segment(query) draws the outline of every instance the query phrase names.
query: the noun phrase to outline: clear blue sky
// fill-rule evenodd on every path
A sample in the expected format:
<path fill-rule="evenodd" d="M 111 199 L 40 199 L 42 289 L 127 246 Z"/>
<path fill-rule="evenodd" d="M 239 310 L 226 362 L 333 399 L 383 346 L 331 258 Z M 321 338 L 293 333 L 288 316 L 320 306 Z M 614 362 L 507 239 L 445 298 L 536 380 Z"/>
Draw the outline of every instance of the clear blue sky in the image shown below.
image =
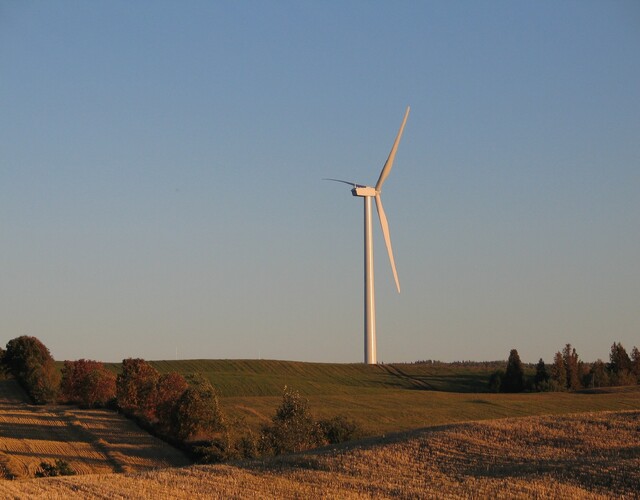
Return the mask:
<path fill-rule="evenodd" d="M 18 335 L 37 335 L 58 359 L 164 359 L 181 358 L 263 358 L 337 362 L 362 362 L 362 204 L 345 186 L 320 180 L 328 176 L 375 184 L 408 104 L 412 109 L 394 167 L 383 191 L 402 291 L 397 295 L 378 225 L 376 229 L 376 280 L 379 360 L 385 361 L 505 359 L 514 347 L 525 361 L 548 360 L 568 341 L 584 360 L 607 359 L 612 342 L 640 346 L 640 3 L 636 1 L 439 2 L 303 1 L 206 2 L 188 1 L 0 1 L 0 319 L 1 345 Z"/>

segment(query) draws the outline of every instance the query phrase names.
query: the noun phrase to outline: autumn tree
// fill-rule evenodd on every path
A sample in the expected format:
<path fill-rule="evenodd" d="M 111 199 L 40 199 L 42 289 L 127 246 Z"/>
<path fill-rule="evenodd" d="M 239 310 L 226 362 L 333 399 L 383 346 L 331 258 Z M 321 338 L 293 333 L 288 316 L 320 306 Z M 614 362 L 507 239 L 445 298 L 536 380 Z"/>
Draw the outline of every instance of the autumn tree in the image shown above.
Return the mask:
<path fill-rule="evenodd" d="M 510 393 L 521 392 L 524 388 L 525 381 L 524 374 L 524 370 L 518 353 L 516 349 L 512 349 L 508 359 L 504 377 L 501 386 L 501 391 Z"/>
<path fill-rule="evenodd" d="M 563 356 L 561 352 L 556 352 L 553 363 L 551 367 L 551 376 L 552 388 L 555 390 L 565 390 L 567 382 L 566 371 L 565 364 L 564 366 Z"/>
<path fill-rule="evenodd" d="M 62 375 L 60 387 L 60 398 L 62 402 L 69 403 L 77 403 L 80 399 L 79 395 L 80 393 L 80 380 L 83 374 L 87 372 L 89 368 L 88 365 L 93 362 L 82 359 L 77 361 L 71 361 L 65 360 L 61 372 Z"/>
<path fill-rule="evenodd" d="M 29 393 L 36 404 L 46 404 L 55 403 L 59 388 L 60 378 L 60 374 L 56 367 L 53 358 L 51 360 L 39 365 L 36 365 L 30 370 L 26 379 L 26 384 Z"/>
<path fill-rule="evenodd" d="M 566 389 L 575 390 L 580 387 L 580 380 L 579 359 L 575 349 L 568 342 L 565 346 L 562 352 L 562 358 L 565 372 L 566 382 Z"/>
<path fill-rule="evenodd" d="M 633 375 L 635 376 L 636 382 L 640 384 L 640 351 L 635 345 L 632 350 L 631 359 L 631 370 Z"/>
<path fill-rule="evenodd" d="M 29 394 L 35 403 L 41 404 L 55 401 L 59 387 L 60 375 L 55 366 L 55 362 L 48 349 L 42 342 L 35 337 L 27 336 L 22 336 L 11 340 L 7 344 L 2 360 L 6 370 L 13 375 Z"/>
<path fill-rule="evenodd" d="M 116 393 L 116 375 L 102 366 L 94 370 L 87 374 L 82 385 L 81 398 L 81 404 L 85 407 L 101 407 L 105 406 L 111 401 L 115 399 Z"/>
<path fill-rule="evenodd" d="M 189 385 L 185 378 L 180 374 L 176 372 L 170 372 L 160 376 L 157 383 L 156 390 L 155 405 L 156 403 L 155 413 L 158 427 L 165 432 L 170 431 L 172 415 L 177 404 L 183 394 L 188 389 Z"/>
<path fill-rule="evenodd" d="M 216 390 L 207 379 L 200 375 L 195 375 L 191 384 L 181 395 L 173 409 L 171 421 L 171 431 L 174 436 L 184 441 L 197 437 L 208 437 L 224 429 L 225 420 L 219 404 L 218 394 Z"/>
<path fill-rule="evenodd" d="M 85 407 L 105 406 L 110 401 L 115 398 L 116 392 L 116 377 L 114 373 L 106 369 L 102 363 L 97 361 L 81 359 L 76 361 L 65 361 L 62 370 L 62 377 L 60 394 L 61 400 L 79 404 Z"/>
<path fill-rule="evenodd" d="M 116 394 L 118 406 L 126 413 L 140 417 L 144 419 L 148 422 L 153 422 L 155 419 L 157 388 L 157 384 L 160 376 L 157 370 L 144 360 L 139 358 L 129 358 L 122 361 L 122 372 L 116 377 Z"/>

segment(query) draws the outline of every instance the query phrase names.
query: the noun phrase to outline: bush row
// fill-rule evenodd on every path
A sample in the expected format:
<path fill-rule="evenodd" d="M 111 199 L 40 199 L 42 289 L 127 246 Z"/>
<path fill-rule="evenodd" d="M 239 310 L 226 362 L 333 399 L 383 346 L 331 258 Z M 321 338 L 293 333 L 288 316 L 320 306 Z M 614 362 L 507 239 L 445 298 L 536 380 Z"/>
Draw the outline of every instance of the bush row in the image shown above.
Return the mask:
<path fill-rule="evenodd" d="M 221 409 L 218 392 L 206 378 L 197 373 L 186 378 L 177 372 L 161 374 L 145 360 L 130 358 L 123 360 L 121 372 L 117 375 L 105 368 L 102 362 L 90 360 L 65 361 L 60 375 L 47 348 L 36 337 L 20 337 L 9 342 L 6 351 L 0 353 L 2 366 L 17 378 L 36 403 L 58 402 L 76 404 L 85 407 L 109 407 L 121 412 L 147 430 L 174 445 L 182 448 L 200 461 L 211 462 L 241 458 L 252 458 L 300 451 L 326 444 L 340 443 L 358 436 L 358 428 L 354 422 L 342 416 L 316 422 L 310 414 L 307 401 L 297 392 L 285 387 L 282 400 L 270 424 L 262 426 L 257 435 L 241 421 L 229 421 Z"/>

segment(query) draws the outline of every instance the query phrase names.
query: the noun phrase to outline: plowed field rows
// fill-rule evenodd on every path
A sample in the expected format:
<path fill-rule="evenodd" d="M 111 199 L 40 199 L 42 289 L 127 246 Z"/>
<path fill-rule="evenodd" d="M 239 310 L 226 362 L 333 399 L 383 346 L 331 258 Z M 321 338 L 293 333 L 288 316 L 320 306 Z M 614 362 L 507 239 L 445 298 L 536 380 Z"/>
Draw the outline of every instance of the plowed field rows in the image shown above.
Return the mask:
<path fill-rule="evenodd" d="M 53 463 L 57 459 L 65 460 L 77 474 L 85 474 L 141 471 L 164 467 L 188 465 L 189 461 L 182 453 L 138 428 L 134 423 L 112 411 L 104 410 L 84 410 L 67 406 L 35 406 L 30 404 L 20 387 L 12 380 L 0 381 L 0 474 L 7 479 L 33 478 L 42 461 Z"/>
<path fill-rule="evenodd" d="M 558 416 L 515 418 L 449 425 L 367 440 L 332 449 L 318 450 L 269 460 L 212 466 L 195 466 L 129 474 L 96 475 L 23 481 L 0 481 L 0 497 L 61 499 L 76 498 L 187 498 L 191 500 L 217 498 L 430 498 L 438 499 L 467 498 L 543 498 L 582 499 L 637 498 L 640 490 L 640 411 L 604 412 Z"/>

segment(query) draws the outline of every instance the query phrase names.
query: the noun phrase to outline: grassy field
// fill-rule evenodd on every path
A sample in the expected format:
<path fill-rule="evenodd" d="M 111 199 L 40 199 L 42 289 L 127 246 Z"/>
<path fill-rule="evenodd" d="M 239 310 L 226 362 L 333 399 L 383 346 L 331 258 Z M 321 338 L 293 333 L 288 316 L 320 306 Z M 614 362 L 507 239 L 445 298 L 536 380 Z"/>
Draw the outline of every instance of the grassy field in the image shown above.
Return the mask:
<path fill-rule="evenodd" d="M 265 461 L 243 462 L 214 466 L 193 466 L 134 474 L 106 475 L 0 482 L 0 494 L 4 497 L 64 499 L 73 498 L 366 498 L 378 497 L 389 498 L 636 498 L 640 489 L 640 411 L 591 413 L 566 416 L 531 417 L 449 425 L 367 440 L 355 444 L 303 453 Z"/>
<path fill-rule="evenodd" d="M 77 474 L 86 474 L 142 471 L 161 467 L 180 466 L 190 463 L 182 453 L 138 428 L 135 424 L 113 411 L 101 410 L 84 410 L 67 406 L 36 406 L 29 404 L 26 396 L 15 380 L 2 380 L 0 384 L 0 477 L 7 479 L 33 478 L 43 460 L 53 465 L 55 459 L 65 460 Z"/>
<path fill-rule="evenodd" d="M 282 390 L 285 385 L 297 390 L 309 400 L 310 408 L 316 418 L 325 418 L 340 414 L 353 418 L 368 436 L 450 423 L 519 416 L 558 414 L 592 411 L 640 409 L 640 387 L 625 389 L 611 389 L 602 393 L 544 393 L 498 394 L 486 392 L 488 378 L 497 366 L 489 364 L 464 365 L 460 364 L 401 364 L 368 366 L 363 364 L 331 364 L 260 360 L 191 360 L 187 361 L 157 361 L 151 362 L 160 372 L 177 371 L 184 374 L 201 372 L 220 390 L 223 409 L 232 418 L 241 418 L 252 428 L 256 429 L 262 424 L 270 420 L 281 400 Z"/>
<path fill-rule="evenodd" d="M 479 364 L 468 366 L 457 364 L 390 364 L 370 365 L 360 364 L 314 363 L 267 360 L 183 360 L 179 361 L 150 361 L 152 365 L 161 372 L 176 371 L 183 374 L 202 373 L 216 386 L 223 396 L 279 396 L 285 384 L 295 388 L 306 396 L 328 394 L 357 394 L 390 390 L 430 390 L 454 392 L 486 392 L 489 377 L 497 365 Z"/>

